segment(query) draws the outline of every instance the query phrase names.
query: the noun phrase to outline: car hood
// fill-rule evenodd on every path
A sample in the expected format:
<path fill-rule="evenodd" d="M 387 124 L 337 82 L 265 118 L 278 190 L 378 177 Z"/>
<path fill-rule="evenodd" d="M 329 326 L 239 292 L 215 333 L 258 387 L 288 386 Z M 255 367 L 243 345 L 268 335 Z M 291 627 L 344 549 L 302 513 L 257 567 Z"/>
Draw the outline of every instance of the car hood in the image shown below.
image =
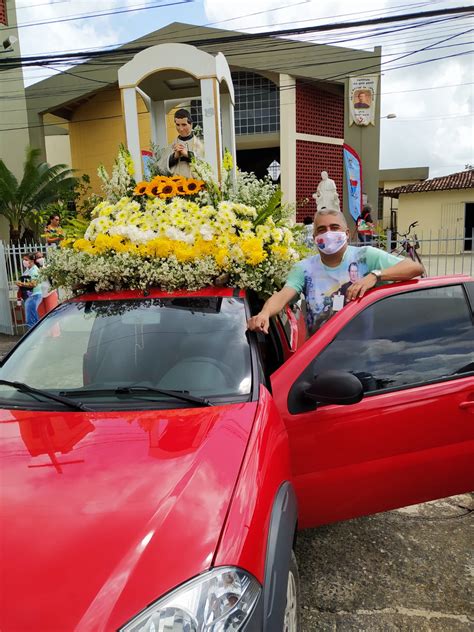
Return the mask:
<path fill-rule="evenodd" d="M 248 403 L 206 408 L 110 413 L 0 411 L 2 520 L 1 543 L 2 613 L 1 632 L 37 630 L 59 631 L 116 629 L 166 592 L 210 567 L 229 506 L 255 415 L 256 403 Z"/>

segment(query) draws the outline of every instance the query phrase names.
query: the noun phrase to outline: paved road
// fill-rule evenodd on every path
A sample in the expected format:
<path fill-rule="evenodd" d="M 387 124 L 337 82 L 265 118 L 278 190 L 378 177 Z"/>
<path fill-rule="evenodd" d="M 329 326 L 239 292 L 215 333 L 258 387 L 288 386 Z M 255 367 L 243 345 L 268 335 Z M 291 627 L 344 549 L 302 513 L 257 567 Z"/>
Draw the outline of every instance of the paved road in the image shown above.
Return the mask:
<path fill-rule="evenodd" d="M 300 569 L 302 605 L 302 632 L 465 632 L 474 630 L 473 586 L 474 570 L 474 494 L 466 494 L 442 500 L 301 532 L 297 547 L 297 556 Z"/>
<path fill-rule="evenodd" d="M 302 632 L 474 632 L 473 582 L 474 576 L 474 494 L 466 494 L 434 502 L 305 531 L 298 536 L 297 554 L 301 578 L 302 616 Z M 0 357 L 7 353 L 17 339 L 0 334 Z"/>

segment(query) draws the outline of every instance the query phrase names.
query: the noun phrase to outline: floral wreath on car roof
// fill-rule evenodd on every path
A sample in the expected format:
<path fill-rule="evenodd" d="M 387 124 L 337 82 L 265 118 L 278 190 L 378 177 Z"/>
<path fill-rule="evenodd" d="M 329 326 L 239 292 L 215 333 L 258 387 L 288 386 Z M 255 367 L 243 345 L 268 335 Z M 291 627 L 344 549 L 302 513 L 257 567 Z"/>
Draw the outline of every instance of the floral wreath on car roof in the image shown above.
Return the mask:
<path fill-rule="evenodd" d="M 95 291 L 131 288 L 145 289 L 154 285 L 168 291 L 185 288 L 193 290 L 212 285 L 225 285 L 256 290 L 261 296 L 270 294 L 282 285 L 290 268 L 299 258 L 298 246 L 293 237 L 290 218 L 292 209 L 281 204 L 281 190 L 268 177 L 260 180 L 252 173 L 238 172 L 235 178 L 232 174 L 232 158 L 227 151 L 224 157 L 222 183 L 217 183 L 207 162 L 194 160 L 191 167 L 196 178 L 155 174 L 147 181 L 135 183 L 132 158 L 122 145 L 110 178 L 102 165 L 98 171 L 107 197 L 94 208 L 91 221 L 83 237 L 76 239 L 65 239 L 48 259 L 47 274 L 53 284 L 71 289 L 94 287 Z"/>

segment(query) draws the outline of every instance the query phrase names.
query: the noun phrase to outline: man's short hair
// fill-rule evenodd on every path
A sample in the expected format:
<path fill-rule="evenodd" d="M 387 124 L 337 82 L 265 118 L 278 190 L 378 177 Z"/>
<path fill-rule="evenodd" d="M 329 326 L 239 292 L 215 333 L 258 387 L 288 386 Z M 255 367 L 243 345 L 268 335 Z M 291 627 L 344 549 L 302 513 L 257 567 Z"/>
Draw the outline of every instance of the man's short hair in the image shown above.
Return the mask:
<path fill-rule="evenodd" d="M 174 119 L 181 119 L 186 118 L 188 122 L 188 123 L 192 124 L 193 122 L 191 115 L 189 111 L 183 108 L 181 108 L 176 111 L 174 115 Z"/>
<path fill-rule="evenodd" d="M 344 215 L 341 211 L 332 209 L 326 208 L 319 210 L 315 213 L 314 218 L 314 225 L 316 229 L 316 224 L 318 219 L 323 216 L 330 215 L 334 215 L 339 219 L 341 224 L 347 228 L 347 223 L 346 219 Z"/>

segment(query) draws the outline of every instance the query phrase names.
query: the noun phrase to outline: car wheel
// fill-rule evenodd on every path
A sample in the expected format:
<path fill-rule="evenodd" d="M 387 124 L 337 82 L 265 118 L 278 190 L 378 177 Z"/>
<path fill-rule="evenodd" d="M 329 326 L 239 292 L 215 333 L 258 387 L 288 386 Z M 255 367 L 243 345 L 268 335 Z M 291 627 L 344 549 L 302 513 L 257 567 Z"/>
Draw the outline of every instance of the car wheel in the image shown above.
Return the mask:
<path fill-rule="evenodd" d="M 299 575 L 296 558 L 294 552 L 292 551 L 288 575 L 286 604 L 284 618 L 283 632 L 298 632 L 299 626 L 299 614 L 300 594 Z"/>

